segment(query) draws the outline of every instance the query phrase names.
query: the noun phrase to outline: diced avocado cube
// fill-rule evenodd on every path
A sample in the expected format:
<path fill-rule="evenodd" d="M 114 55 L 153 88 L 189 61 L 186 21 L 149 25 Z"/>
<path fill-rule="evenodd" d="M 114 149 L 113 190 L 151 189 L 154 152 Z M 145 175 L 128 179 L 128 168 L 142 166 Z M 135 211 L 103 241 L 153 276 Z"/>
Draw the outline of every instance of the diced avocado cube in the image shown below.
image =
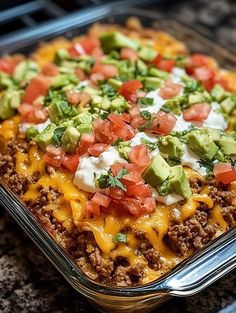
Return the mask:
<path fill-rule="evenodd" d="M 138 56 L 143 60 L 147 62 L 150 62 L 154 60 L 157 55 L 157 53 L 153 48 L 146 46 L 144 47 L 142 47 L 138 53 Z"/>
<path fill-rule="evenodd" d="M 27 139 L 30 140 L 35 138 L 39 133 L 38 129 L 33 126 L 31 126 L 27 129 L 26 133 Z"/>
<path fill-rule="evenodd" d="M 203 101 L 203 97 L 202 94 L 190 94 L 188 98 L 188 101 L 190 105 L 198 103 L 201 103 Z"/>
<path fill-rule="evenodd" d="M 136 41 L 126 36 L 119 32 L 106 32 L 102 34 L 101 34 L 100 38 L 102 49 L 103 49 L 105 53 L 109 53 L 112 50 L 119 49 L 125 47 L 131 48 L 132 49 L 137 50 L 139 46 L 139 43 Z"/>
<path fill-rule="evenodd" d="M 110 102 L 110 105 L 111 111 L 115 111 L 120 113 L 125 111 L 129 108 L 128 103 L 122 96 L 119 96 L 115 98 Z"/>
<path fill-rule="evenodd" d="M 78 84 L 79 80 L 74 74 L 60 74 L 56 76 L 55 76 L 52 83 L 51 88 L 55 89 L 59 89 L 65 86 L 74 85 Z"/>
<path fill-rule="evenodd" d="M 59 101 L 55 101 L 51 103 L 48 108 L 49 112 L 49 116 L 51 121 L 54 123 L 58 123 L 64 118 L 64 114 L 61 108 L 60 103 Z"/>
<path fill-rule="evenodd" d="M 86 133 L 91 133 L 92 131 L 92 124 L 81 124 L 76 126 L 77 129 L 81 134 Z"/>
<path fill-rule="evenodd" d="M 230 98 L 226 98 L 225 100 L 220 103 L 222 104 L 220 104 L 223 111 L 228 114 L 232 111 L 235 106 L 235 102 Z"/>
<path fill-rule="evenodd" d="M 145 181 L 153 187 L 157 189 L 160 184 L 165 180 L 168 178 L 170 171 L 170 167 L 166 161 L 164 160 L 162 156 L 158 154 L 152 161 L 151 165 L 150 165 L 144 173 L 143 177 Z"/>
<path fill-rule="evenodd" d="M 11 107 L 11 96 L 6 92 L 0 96 L 0 119 L 6 119 L 14 115 L 15 111 L 14 108 Z"/>
<path fill-rule="evenodd" d="M 208 134 L 207 135 L 204 131 L 198 130 L 194 130 L 196 131 L 189 132 L 186 137 L 187 137 L 187 142 L 191 150 L 192 150 L 199 156 L 203 159 L 208 160 L 212 160 L 215 155 L 219 149 L 215 143 L 212 140 Z"/>
<path fill-rule="evenodd" d="M 178 138 L 169 135 L 167 136 L 160 137 L 159 144 L 159 148 L 162 154 L 168 155 L 169 158 L 179 159 L 182 157 L 183 153 L 183 149 L 182 144 Z"/>
<path fill-rule="evenodd" d="M 220 147 L 224 154 L 229 155 L 236 155 L 236 141 L 232 139 L 228 138 L 224 139 L 217 140 L 215 141 L 216 145 Z"/>
<path fill-rule="evenodd" d="M 62 48 L 58 50 L 57 51 L 55 55 L 55 63 L 60 64 L 61 62 L 70 58 L 70 54 L 69 53 L 66 49 Z"/>
<path fill-rule="evenodd" d="M 144 80 L 144 84 L 145 88 L 153 90 L 157 89 L 161 86 L 162 82 L 162 80 L 160 78 L 156 77 L 145 77 Z"/>
<path fill-rule="evenodd" d="M 83 87 L 83 92 L 85 92 L 91 95 L 94 95 L 99 93 L 99 90 L 88 86 L 84 86 L 86 87 Z M 81 86 L 80 88 L 82 88 Z"/>
<path fill-rule="evenodd" d="M 43 151 L 46 151 L 46 147 L 51 144 L 53 144 L 53 139 L 54 131 L 56 127 L 56 125 L 52 123 L 51 123 L 40 133 L 36 135 L 34 139 L 35 141 Z"/>
<path fill-rule="evenodd" d="M 8 91 L 10 99 L 10 104 L 11 108 L 16 109 L 20 106 L 21 102 L 21 99 L 23 95 L 23 91 L 21 90 L 10 90 Z"/>
<path fill-rule="evenodd" d="M 70 153 L 74 152 L 75 148 L 76 148 L 80 138 L 80 133 L 75 127 L 71 126 L 69 126 L 64 132 L 61 138 L 61 146 L 64 151 Z"/>
<path fill-rule="evenodd" d="M 221 85 L 217 84 L 212 88 L 211 93 L 211 95 L 215 101 L 220 102 L 227 97 L 227 93 Z"/>
<path fill-rule="evenodd" d="M 207 135 L 210 139 L 214 141 L 220 139 L 221 137 L 221 130 L 217 129 L 209 128 L 203 128 L 202 127 L 201 132 Z"/>
<path fill-rule="evenodd" d="M 118 150 L 121 156 L 122 157 L 127 160 L 129 160 L 129 154 L 131 150 L 130 142 L 128 141 L 124 141 L 119 142 L 118 146 Z"/>
<path fill-rule="evenodd" d="M 166 79 L 169 75 L 169 74 L 156 68 L 152 67 L 149 69 L 149 75 L 152 76 L 157 77 L 162 79 Z"/>
<path fill-rule="evenodd" d="M 38 74 L 39 70 L 39 67 L 37 63 L 31 60 L 27 60 L 20 62 L 16 67 L 14 71 L 13 78 L 18 81 L 20 82 L 25 81 L 29 81 Z"/>
<path fill-rule="evenodd" d="M 112 86 L 117 90 L 118 89 L 122 86 L 123 82 L 119 80 L 113 78 L 109 78 L 111 79 L 108 79 L 108 83 Z"/>
<path fill-rule="evenodd" d="M 177 165 L 170 168 L 170 174 L 168 180 L 170 184 L 172 190 L 177 194 L 185 198 L 186 199 L 190 198 L 190 197 L 192 193 L 189 182 L 185 173 L 184 169 L 182 165 Z"/>
<path fill-rule="evenodd" d="M 148 72 L 148 68 L 146 64 L 140 59 L 139 58 L 136 62 L 136 66 L 138 70 L 138 74 L 144 76 L 146 76 Z"/>
<path fill-rule="evenodd" d="M 13 86 L 14 85 L 14 81 L 11 79 L 9 75 L 3 72 L 0 72 L 0 91 L 7 89 Z"/>

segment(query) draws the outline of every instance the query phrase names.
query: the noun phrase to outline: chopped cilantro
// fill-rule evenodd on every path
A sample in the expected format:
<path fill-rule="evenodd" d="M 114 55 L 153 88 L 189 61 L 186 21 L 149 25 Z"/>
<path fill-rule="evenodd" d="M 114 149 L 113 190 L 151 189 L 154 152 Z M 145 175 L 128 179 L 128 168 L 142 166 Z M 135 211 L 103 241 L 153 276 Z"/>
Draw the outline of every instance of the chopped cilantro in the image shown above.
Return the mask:
<path fill-rule="evenodd" d="M 121 141 L 122 143 L 123 139 L 122 138 L 118 138 L 118 139 L 114 141 L 111 145 L 114 146 L 118 146 Z"/>
<path fill-rule="evenodd" d="M 110 169 L 107 173 L 108 174 L 101 174 L 99 178 L 96 178 L 96 184 L 97 184 L 99 188 L 104 189 L 111 187 L 117 187 L 125 191 L 126 191 L 126 187 L 125 186 L 120 180 L 123 176 L 127 174 L 129 172 L 124 168 L 118 172 L 117 176 L 114 176 L 111 171 Z"/>
<path fill-rule="evenodd" d="M 111 85 L 107 83 L 104 83 L 104 81 L 101 81 L 99 88 L 100 88 L 100 92 L 102 96 L 108 96 L 109 98 L 113 98 L 117 93 L 114 87 Z"/>
<path fill-rule="evenodd" d="M 148 120 L 152 118 L 152 114 L 148 111 L 144 110 L 145 111 L 141 111 L 140 114 L 144 119 Z"/>
<path fill-rule="evenodd" d="M 205 168 L 208 175 L 212 173 L 213 172 L 213 168 L 214 166 L 213 162 L 206 161 L 206 160 L 201 159 L 196 162 L 200 165 L 198 166 Z"/>
<path fill-rule="evenodd" d="M 147 97 L 140 97 L 138 100 L 137 104 L 140 105 L 147 105 L 145 106 L 153 105 L 153 98 Z"/>
<path fill-rule="evenodd" d="M 57 127 L 54 131 L 53 135 L 53 139 L 56 145 L 59 146 L 61 145 L 61 138 L 64 132 L 67 127 L 63 126 L 65 127 Z"/>
<path fill-rule="evenodd" d="M 127 235 L 123 233 L 118 233 L 113 237 L 113 241 L 116 243 L 127 243 L 128 241 Z"/>
<path fill-rule="evenodd" d="M 145 144 L 146 144 L 150 151 L 154 151 L 158 146 L 158 141 L 154 142 L 152 142 L 144 138 L 141 138 L 141 142 Z"/>

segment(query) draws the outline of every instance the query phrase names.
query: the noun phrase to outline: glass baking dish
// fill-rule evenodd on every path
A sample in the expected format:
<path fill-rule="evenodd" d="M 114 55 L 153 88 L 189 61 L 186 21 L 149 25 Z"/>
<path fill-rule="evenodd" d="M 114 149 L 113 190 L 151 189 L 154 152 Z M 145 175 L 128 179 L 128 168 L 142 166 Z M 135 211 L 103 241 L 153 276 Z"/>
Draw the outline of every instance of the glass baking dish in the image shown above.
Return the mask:
<path fill-rule="evenodd" d="M 235 227 L 211 242 L 200 251 L 154 282 L 138 287 L 116 288 L 99 284 L 88 278 L 69 256 L 50 236 L 42 227 L 26 207 L 11 191 L 0 178 L 0 202 L 25 231 L 41 250 L 74 288 L 83 295 L 98 309 L 103 312 L 148 312 L 159 305 L 171 296 L 190 296 L 200 291 L 231 270 L 236 266 L 236 231 Z M 213 56 L 223 68 L 236 69 L 236 58 L 228 52 L 192 29 L 183 25 L 172 19 L 165 18 L 159 14 L 128 7 L 123 8 L 119 3 L 111 5 L 104 5 L 94 9 L 90 9 L 56 20 L 36 28 L 7 37 L 1 41 L 0 48 L 1 54 L 18 52 L 29 53 L 41 41 L 49 40 L 58 36 L 72 37 L 83 33 L 93 22 L 122 23 L 130 16 L 138 17 L 145 26 L 157 28 L 173 35 L 178 39 L 184 41 L 192 52 L 201 52 Z"/>

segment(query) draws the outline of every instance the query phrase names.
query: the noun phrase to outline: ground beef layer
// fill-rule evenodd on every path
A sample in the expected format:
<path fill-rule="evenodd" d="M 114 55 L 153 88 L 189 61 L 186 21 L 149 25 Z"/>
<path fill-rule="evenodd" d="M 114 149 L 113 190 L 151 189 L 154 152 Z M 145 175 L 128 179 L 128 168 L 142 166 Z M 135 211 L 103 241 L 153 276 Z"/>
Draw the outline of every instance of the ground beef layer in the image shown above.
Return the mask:
<path fill-rule="evenodd" d="M 144 269 L 142 264 L 130 265 L 128 261 L 122 257 L 117 257 L 116 260 L 105 259 L 95 240 L 92 232 L 86 229 L 79 229 L 74 225 L 70 231 L 66 230 L 61 223 L 54 218 L 52 210 L 48 209 L 50 203 L 55 203 L 59 200 L 60 191 L 52 188 L 46 188 L 42 186 L 39 191 L 39 195 L 37 199 L 33 201 L 27 201 L 26 204 L 31 212 L 35 215 L 43 226 L 53 237 L 58 242 L 62 245 L 81 268 L 85 272 L 94 280 L 106 284 L 121 286 L 131 286 L 143 283 Z M 183 258 L 202 247 L 208 242 L 214 238 L 219 225 L 209 224 L 209 208 L 204 204 L 199 206 L 194 215 L 187 219 L 182 223 L 177 220 L 172 222 L 164 238 L 165 244 L 177 255 Z M 23 175 L 19 175 L 15 170 L 15 155 L 17 151 L 27 152 L 31 143 L 16 141 L 11 141 L 0 154 L 0 175 L 7 184 L 16 195 L 21 196 L 27 191 L 28 184 L 38 180 L 36 175 L 26 179 Z M 229 228 L 236 224 L 236 209 L 233 203 L 233 193 L 229 190 L 228 186 L 222 184 L 217 186 L 213 179 L 208 179 L 207 183 L 210 190 L 209 194 L 213 201 L 221 207 L 222 215 Z M 147 262 L 149 267 L 155 271 L 166 271 L 163 265 L 163 261 L 160 254 L 154 248 L 146 237 L 144 232 L 136 231 L 135 236 L 140 244 L 135 252 L 138 255 L 143 255 Z M 190 182 L 194 193 L 199 193 L 206 183 L 197 179 L 192 179 Z M 48 174 L 53 173 L 54 169 L 47 168 Z"/>

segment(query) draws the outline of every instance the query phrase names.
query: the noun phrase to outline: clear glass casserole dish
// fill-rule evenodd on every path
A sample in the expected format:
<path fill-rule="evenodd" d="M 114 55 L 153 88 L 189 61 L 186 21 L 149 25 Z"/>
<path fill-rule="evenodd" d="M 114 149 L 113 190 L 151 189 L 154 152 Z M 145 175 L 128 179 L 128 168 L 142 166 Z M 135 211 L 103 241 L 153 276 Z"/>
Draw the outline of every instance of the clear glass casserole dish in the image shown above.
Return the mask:
<path fill-rule="evenodd" d="M 186 296 L 191 295 L 201 290 L 236 266 L 236 246 L 235 241 L 236 229 L 234 228 L 212 242 L 199 252 L 159 279 L 149 284 L 134 288 L 113 288 L 95 283 L 84 274 L 62 248 L 50 237 L 24 205 L 20 202 L 6 186 L 0 180 L 0 202 L 15 219 L 75 289 L 81 293 L 100 310 L 106 312 L 114 311 L 119 312 L 148 312 L 170 296 Z M 194 31 L 173 20 L 167 19 L 159 15 L 132 8 L 120 8 L 118 4 L 102 6 L 94 10 L 88 10 L 81 15 L 76 13 L 70 16 L 31 30 L 2 40 L 0 46 L 2 54 L 18 52 L 30 53 L 37 43 L 43 40 L 48 40 L 60 35 L 68 37 L 72 37 L 81 33 L 94 22 L 123 23 L 130 16 L 138 17 L 145 26 L 156 28 L 167 32 L 186 43 L 192 52 L 200 52 L 208 54 L 216 58 L 220 65 L 226 68 L 232 69 L 236 68 L 236 58 L 226 51 Z"/>

